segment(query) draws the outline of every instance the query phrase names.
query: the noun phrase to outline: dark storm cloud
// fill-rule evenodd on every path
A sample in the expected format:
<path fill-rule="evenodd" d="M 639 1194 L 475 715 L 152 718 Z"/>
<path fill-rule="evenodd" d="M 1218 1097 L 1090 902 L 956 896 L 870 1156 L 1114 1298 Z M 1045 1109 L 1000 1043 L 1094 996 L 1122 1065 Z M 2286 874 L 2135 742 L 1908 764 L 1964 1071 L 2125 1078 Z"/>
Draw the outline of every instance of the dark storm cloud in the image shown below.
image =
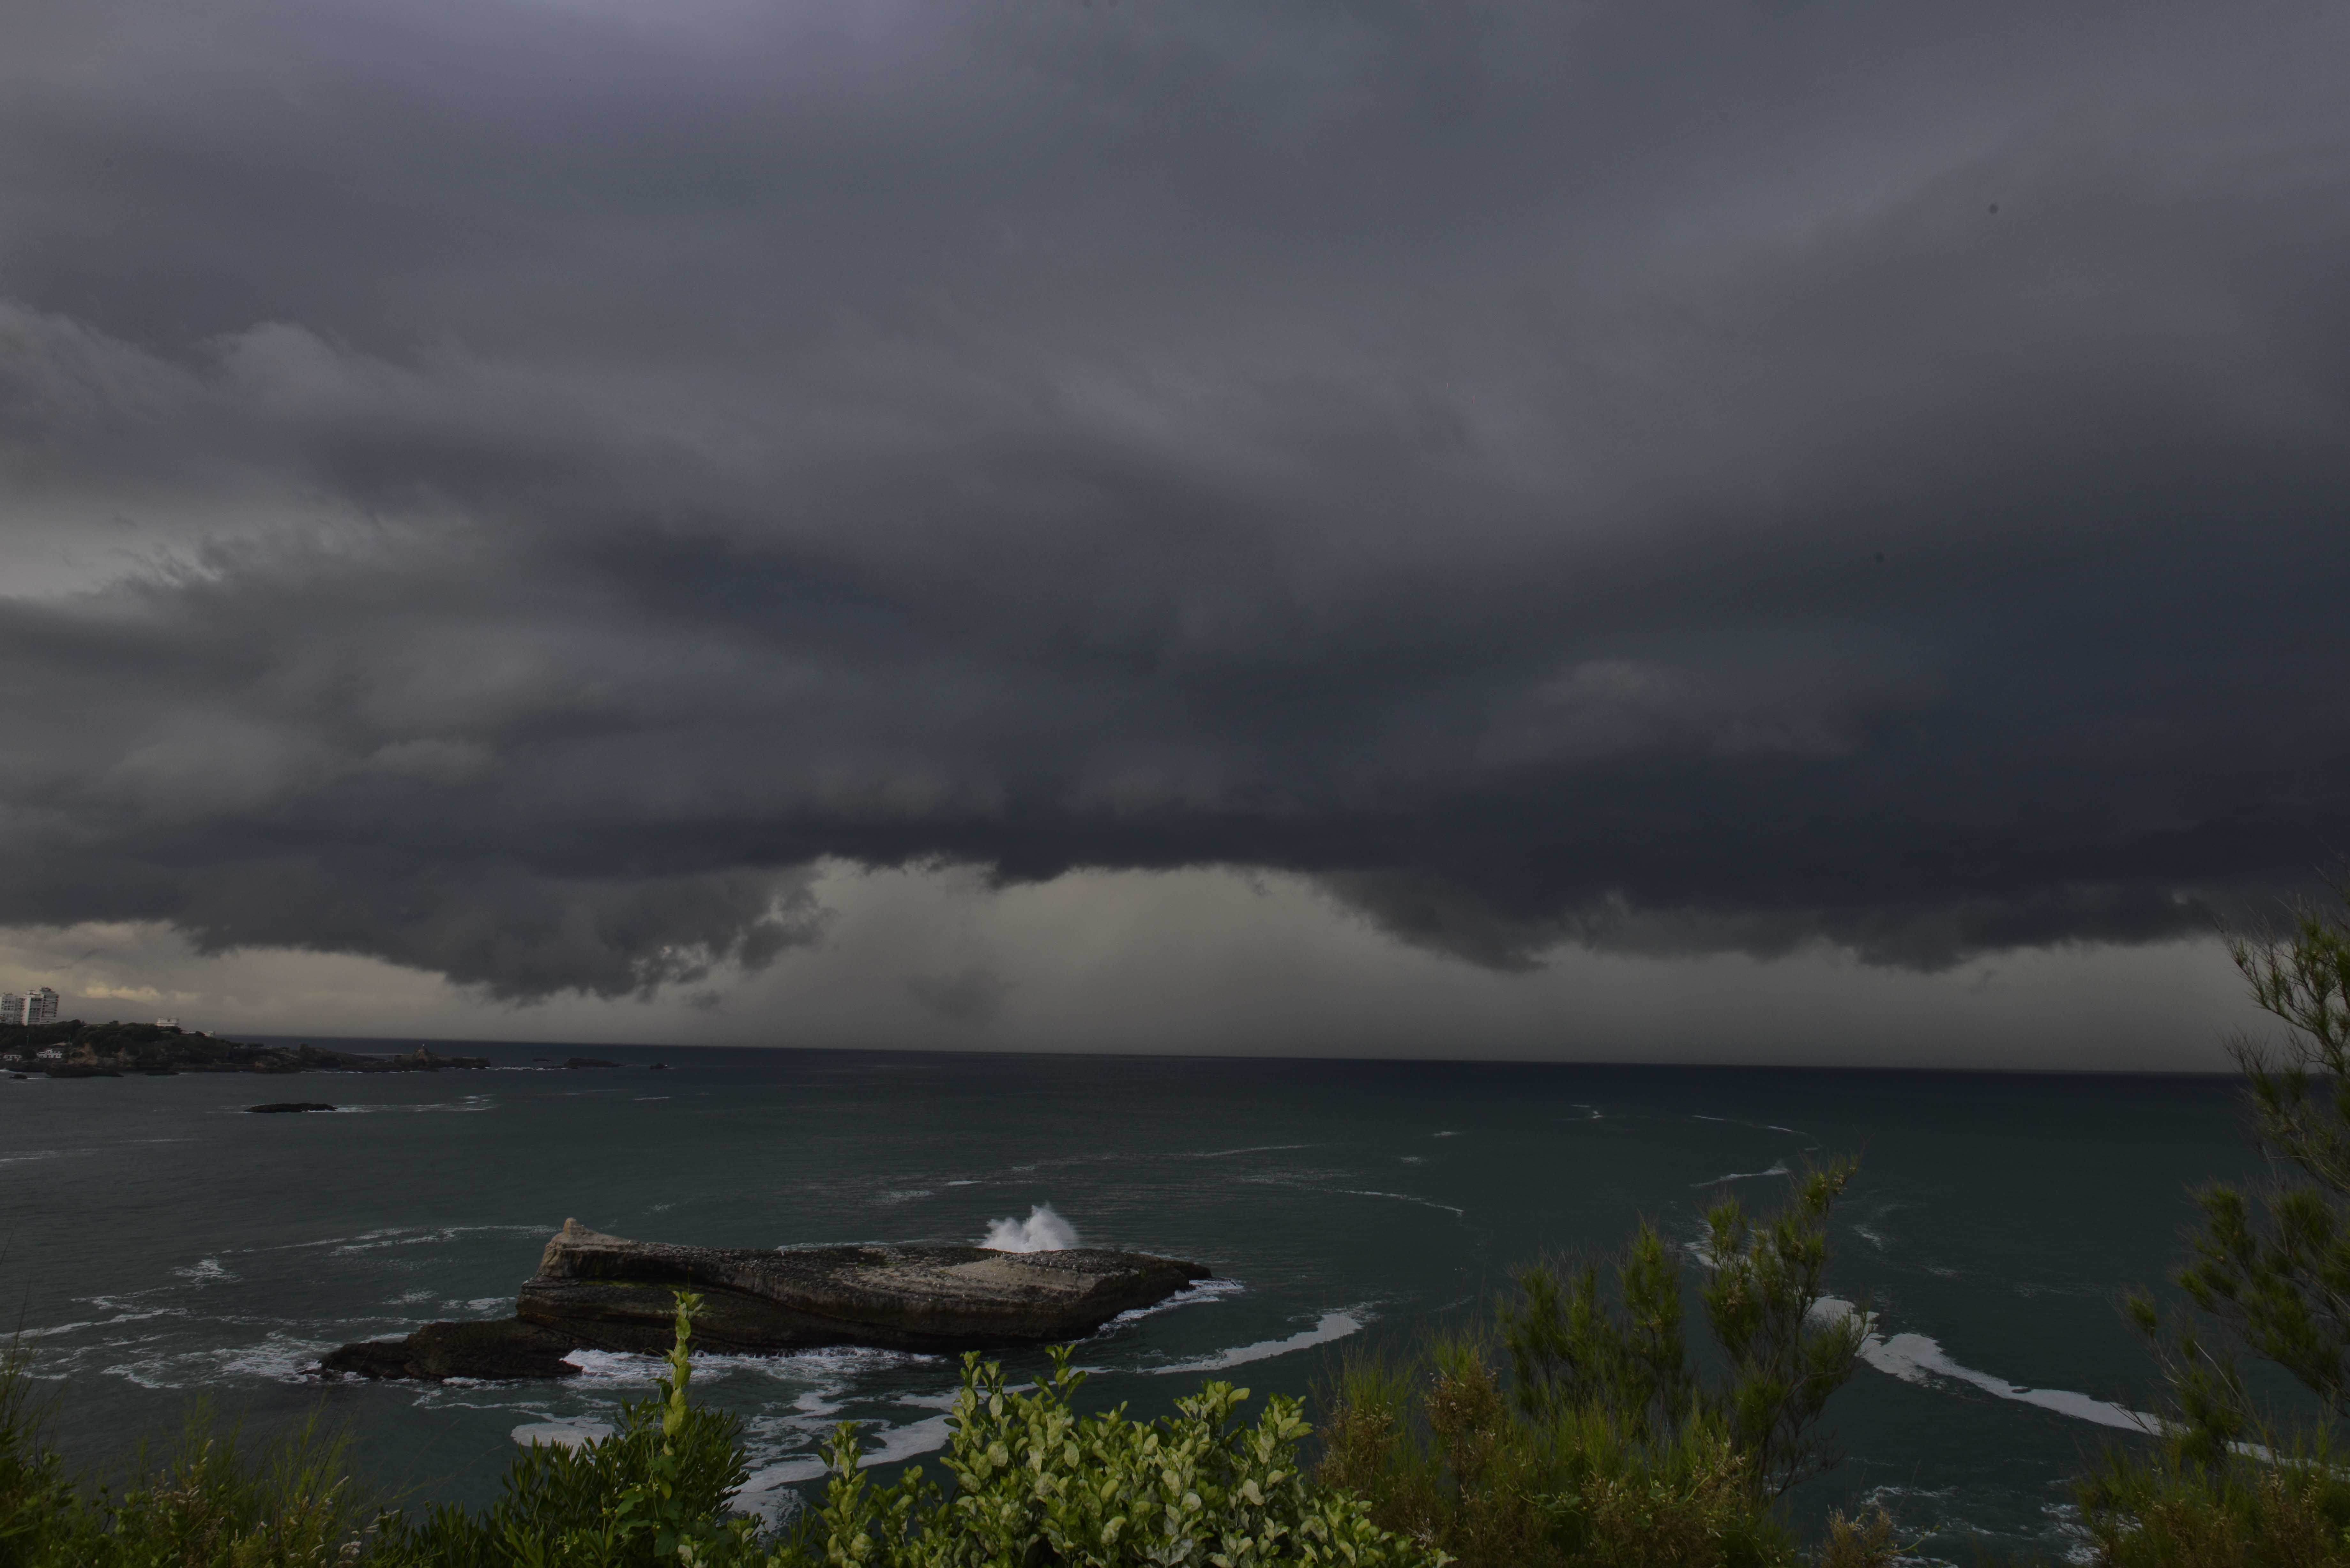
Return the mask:
<path fill-rule="evenodd" d="M 275 943 L 375 954 L 511 995 L 641 991 L 816 940 L 810 863 L 975 861 L 1015 880 L 1082 868 L 1234 865 L 1305 872 L 1401 939 L 1507 967 L 1564 941 L 1666 952 L 1841 944 L 1872 961 L 1931 967 L 1983 949 L 2176 935 L 2346 846 L 2350 578 L 2350 159 L 2340 25 L 2307 9 L 2208 20 L 2199 9 L 867 4 L 35 8 L 0 66 L 0 457 L 18 597 L 0 604 L 11 742 L 0 754 L 1 922 L 162 919 L 212 949 Z M 923 980 L 925 1005 L 983 1019 L 994 992 Z"/>

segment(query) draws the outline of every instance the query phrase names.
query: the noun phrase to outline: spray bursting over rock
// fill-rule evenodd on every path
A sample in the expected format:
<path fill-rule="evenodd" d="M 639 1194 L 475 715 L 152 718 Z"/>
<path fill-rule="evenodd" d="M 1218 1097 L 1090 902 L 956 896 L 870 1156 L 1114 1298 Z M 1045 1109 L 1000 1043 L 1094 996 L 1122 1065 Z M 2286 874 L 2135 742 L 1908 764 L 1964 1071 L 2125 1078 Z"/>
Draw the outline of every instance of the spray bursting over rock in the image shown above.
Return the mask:
<path fill-rule="evenodd" d="M 978 1244 L 985 1248 L 1010 1252 L 1031 1252 L 1062 1251 L 1078 1245 L 1076 1231 L 1047 1203 L 1034 1206 L 1025 1221 L 1005 1218 L 991 1220 L 985 1236 Z"/>

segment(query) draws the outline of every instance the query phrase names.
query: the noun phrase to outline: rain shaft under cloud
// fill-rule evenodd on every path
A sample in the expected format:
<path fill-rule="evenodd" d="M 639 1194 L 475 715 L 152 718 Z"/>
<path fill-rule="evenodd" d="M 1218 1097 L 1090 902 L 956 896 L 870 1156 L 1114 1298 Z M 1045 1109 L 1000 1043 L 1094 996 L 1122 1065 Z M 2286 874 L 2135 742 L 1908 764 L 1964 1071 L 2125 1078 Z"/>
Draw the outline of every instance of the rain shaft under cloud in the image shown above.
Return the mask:
<path fill-rule="evenodd" d="M 280 5 L 255 0 L 199 19 L 164 5 L 35 5 L 0 65 L 0 504 L 5 504 L 0 922 L 168 921 L 210 950 L 274 944 L 379 956 L 510 997 L 640 992 L 818 940 L 812 865 L 973 863 L 1016 882 L 1081 868 L 1261 867 L 1309 876 L 1401 940 L 1506 969 L 1568 942 L 1664 953 L 1842 946 L 1874 962 L 1933 968 L 1985 950 L 2178 936 L 2341 850 L 2350 784 L 2350 143 L 2342 22 L 2306 9 L 2218 18 L 2203 9 L 1115 5 Z"/>

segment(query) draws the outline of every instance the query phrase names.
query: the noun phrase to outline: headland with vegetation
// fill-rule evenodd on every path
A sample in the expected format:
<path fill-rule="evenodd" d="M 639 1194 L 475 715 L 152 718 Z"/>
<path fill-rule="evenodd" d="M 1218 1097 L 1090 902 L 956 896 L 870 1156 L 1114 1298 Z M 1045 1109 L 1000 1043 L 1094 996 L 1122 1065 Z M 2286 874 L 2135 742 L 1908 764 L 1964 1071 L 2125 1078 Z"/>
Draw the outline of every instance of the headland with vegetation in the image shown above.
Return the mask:
<path fill-rule="evenodd" d="M 384 1056 L 336 1051 L 304 1044 L 288 1046 L 234 1042 L 171 1025 L 111 1021 L 101 1024 L 68 1020 L 36 1025 L 0 1025 L 0 1067 L 17 1074 L 70 1078 L 213 1073 L 287 1074 L 313 1071 L 375 1073 L 487 1069 L 488 1058 L 441 1054 L 421 1045 L 412 1052 Z"/>

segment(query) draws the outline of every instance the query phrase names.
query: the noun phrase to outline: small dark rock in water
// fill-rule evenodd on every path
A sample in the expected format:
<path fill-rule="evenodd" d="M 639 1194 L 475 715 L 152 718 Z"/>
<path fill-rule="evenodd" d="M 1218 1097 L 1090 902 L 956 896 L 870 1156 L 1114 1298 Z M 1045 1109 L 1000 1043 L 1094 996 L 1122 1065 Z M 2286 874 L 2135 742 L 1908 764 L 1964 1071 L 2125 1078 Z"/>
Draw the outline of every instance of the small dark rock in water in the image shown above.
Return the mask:
<path fill-rule="evenodd" d="M 648 1070 L 667 1070 L 665 1063 L 658 1063 L 650 1064 Z"/>
<path fill-rule="evenodd" d="M 575 1056 L 567 1060 L 564 1064 L 566 1069 L 616 1068 L 620 1064 L 607 1060 Z"/>
<path fill-rule="evenodd" d="M 658 1352 L 671 1343 L 675 1291 L 691 1287 L 705 1297 L 693 1338 L 704 1349 L 771 1354 L 845 1344 L 932 1353 L 1065 1342 L 1090 1333 L 1121 1312 L 1155 1303 L 1211 1275 L 1202 1265 L 1146 1254 L 1083 1248 L 1019 1254 L 972 1246 L 847 1246 L 783 1250 L 702 1248 L 633 1241 L 598 1233 L 572 1220 L 547 1243 L 537 1273 L 522 1286 L 514 1319 L 428 1324 L 401 1340 L 348 1344 L 322 1359 L 321 1370 L 376 1376 L 431 1378 L 565 1376 L 578 1369 L 561 1358 L 575 1349 Z"/>
<path fill-rule="evenodd" d="M 313 1102 L 277 1102 L 247 1106 L 248 1114 L 300 1113 L 307 1112 L 331 1112 L 338 1109 L 335 1105 Z"/>

